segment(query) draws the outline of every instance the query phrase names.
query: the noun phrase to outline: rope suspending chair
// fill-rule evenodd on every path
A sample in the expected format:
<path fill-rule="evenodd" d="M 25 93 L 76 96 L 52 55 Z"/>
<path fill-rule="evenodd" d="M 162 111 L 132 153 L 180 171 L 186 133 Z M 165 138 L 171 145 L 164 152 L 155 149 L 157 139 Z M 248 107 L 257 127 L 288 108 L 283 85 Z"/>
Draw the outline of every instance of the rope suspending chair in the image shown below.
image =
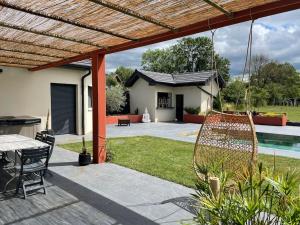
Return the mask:
<path fill-rule="evenodd" d="M 248 111 L 242 114 L 228 114 L 223 112 L 221 104 L 221 112 L 211 110 L 207 114 L 204 122 L 198 134 L 194 150 L 194 166 L 197 176 L 201 179 L 207 179 L 207 176 L 212 176 L 224 170 L 233 179 L 238 179 L 249 165 L 255 164 L 257 152 L 257 141 L 255 129 L 251 115 Z M 252 32 L 253 22 L 252 22 L 249 36 L 244 73 L 244 75 L 246 70 L 246 66 L 251 64 L 249 57 L 251 58 Z M 217 72 L 214 53 L 214 47 L 212 49 L 212 69 Z M 212 45 L 214 46 L 214 31 L 212 31 Z M 250 65 L 249 67 L 249 77 L 250 75 Z M 211 99 L 211 109 L 213 103 Z"/>

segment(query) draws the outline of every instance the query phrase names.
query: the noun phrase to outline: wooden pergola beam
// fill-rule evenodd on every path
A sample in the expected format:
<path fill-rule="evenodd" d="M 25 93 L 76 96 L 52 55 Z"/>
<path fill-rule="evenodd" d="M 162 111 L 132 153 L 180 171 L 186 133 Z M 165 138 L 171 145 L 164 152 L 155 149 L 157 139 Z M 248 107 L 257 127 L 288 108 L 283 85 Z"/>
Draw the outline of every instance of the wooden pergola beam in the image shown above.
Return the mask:
<path fill-rule="evenodd" d="M 70 20 L 66 18 L 54 15 L 47 15 L 46 13 L 39 11 L 35 11 L 31 9 L 19 6 L 6 2 L 0 2 L 0 5 L 7 8 L 19 11 L 41 17 L 57 21 L 61 22 L 78 27 L 103 33 L 120 38 L 133 41 L 137 39 L 124 35 L 114 32 L 101 28 L 89 25 L 84 24 L 76 21 Z"/>
<path fill-rule="evenodd" d="M 33 68 L 28 70 L 32 71 L 36 71 L 52 67 L 55 67 L 90 58 L 91 58 L 91 54 L 97 53 L 101 54 L 105 53 L 106 54 L 114 53 L 126 50 L 144 46 L 185 36 L 190 35 L 197 33 L 202 32 L 235 24 L 276 14 L 298 9 L 300 8 L 300 0 L 279 0 L 279 1 L 268 3 L 264 5 L 254 7 L 250 9 L 247 9 L 236 12 L 234 12 L 234 17 L 229 17 L 225 15 L 218 16 L 210 19 L 210 25 L 207 20 L 199 22 L 180 28 L 175 32 L 170 31 L 163 33 L 140 39 L 138 42 L 129 42 L 122 44 L 110 47 L 109 49 L 103 49 L 97 50 L 73 57 Z"/>
<path fill-rule="evenodd" d="M 293 10 L 300 9 L 300 0 L 277 0 L 279 1 L 269 3 L 251 8 L 235 12 L 233 17 L 229 17 L 226 15 L 221 15 L 210 19 L 208 24 L 208 20 L 198 22 L 184 27 L 178 28 L 176 32 L 171 32 L 171 31 L 160 34 L 155 35 L 141 39 L 137 43 L 129 42 L 115 46 L 110 47 L 106 52 L 106 54 L 114 53 L 135 48 L 157 43 L 198 33 L 208 31 L 212 29 L 220 28 L 260 18 Z"/>
<path fill-rule="evenodd" d="M 4 55 L 0 53 L 0 57 L 3 57 L 13 59 L 27 60 L 35 62 L 48 63 L 51 61 L 39 60 L 33 59 L 24 57 L 14 56 L 8 55 Z M 0 51 L 2 50 L 1 48 Z"/>
<path fill-rule="evenodd" d="M 0 26 L 12 29 L 18 30 L 35 34 L 40 35 L 46 36 L 54 38 L 61 39 L 67 41 L 74 42 L 87 45 L 94 46 L 100 48 L 105 48 L 105 46 L 102 46 L 86 40 L 81 40 L 74 38 L 66 37 L 58 34 L 54 34 L 46 31 L 39 31 L 35 29 L 29 28 L 27 28 L 20 26 L 3 22 L 0 21 Z"/>
<path fill-rule="evenodd" d="M 202 0 L 205 2 L 215 8 L 223 13 L 229 17 L 232 17 L 233 15 L 233 13 L 225 9 L 220 5 L 211 0 Z"/>
<path fill-rule="evenodd" d="M 80 51 L 68 49 L 45 44 L 39 44 L 26 41 L 22 40 L 8 39 L 9 38 L 0 37 L 0 41 L 12 42 L 12 43 L 28 45 L 35 47 L 45 48 L 47 49 L 54 50 L 63 51 L 76 54 L 81 54 L 82 52 Z"/>
<path fill-rule="evenodd" d="M 8 49 L 6 48 L 0 44 L 0 51 L 5 51 L 18 53 L 25 54 L 30 54 L 36 56 L 36 55 L 39 56 L 43 56 L 51 58 L 54 58 L 58 60 L 61 59 L 63 59 L 63 57 L 54 56 L 47 54 L 45 54 L 37 52 L 30 52 L 17 49 L 10 49 L 12 48 Z"/>
<path fill-rule="evenodd" d="M 4 62 L 0 62 L 0 66 L 14 67 L 25 68 L 29 69 L 35 67 L 32 65 L 20 64 L 10 63 Z"/>
<path fill-rule="evenodd" d="M 0 64 L 11 64 L 22 65 L 34 67 L 35 66 L 39 66 L 37 64 L 33 64 L 29 63 L 30 64 L 26 63 L 23 63 L 15 62 L 1 61 L 0 59 Z"/>
<path fill-rule="evenodd" d="M 126 8 L 117 4 L 104 0 L 87 0 L 89 1 L 107 8 L 117 11 L 130 16 L 137 18 L 142 20 L 156 25 L 170 30 L 175 31 L 176 29 L 176 28 L 172 26 L 157 20 L 149 16 L 146 16 L 139 13 L 135 11 L 128 8 Z"/>

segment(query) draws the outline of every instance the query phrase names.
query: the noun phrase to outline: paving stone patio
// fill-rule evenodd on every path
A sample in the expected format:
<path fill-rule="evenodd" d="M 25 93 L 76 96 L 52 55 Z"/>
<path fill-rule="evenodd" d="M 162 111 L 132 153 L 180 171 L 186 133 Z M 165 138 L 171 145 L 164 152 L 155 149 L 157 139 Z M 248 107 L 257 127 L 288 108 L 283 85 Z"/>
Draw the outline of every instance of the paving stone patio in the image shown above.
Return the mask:
<path fill-rule="evenodd" d="M 53 176 L 48 176 L 47 181 L 48 182 L 47 195 L 43 195 L 42 193 L 33 195 L 24 200 L 18 196 L 13 196 L 14 184 L 9 187 L 12 191 L 5 194 L 0 194 L 0 224 L 31 224 L 40 224 L 44 225 L 57 224 L 84 225 L 82 224 L 133 225 L 180 224 L 185 221 L 189 221 L 194 217 L 196 203 L 191 197 L 192 189 L 117 165 L 108 163 L 104 164 L 94 164 L 84 167 L 79 167 L 77 162 L 79 154 L 56 147 L 51 160 L 50 168 Z M 6 175 L 0 174 L 0 188 L 3 188 L 3 179 Z"/>

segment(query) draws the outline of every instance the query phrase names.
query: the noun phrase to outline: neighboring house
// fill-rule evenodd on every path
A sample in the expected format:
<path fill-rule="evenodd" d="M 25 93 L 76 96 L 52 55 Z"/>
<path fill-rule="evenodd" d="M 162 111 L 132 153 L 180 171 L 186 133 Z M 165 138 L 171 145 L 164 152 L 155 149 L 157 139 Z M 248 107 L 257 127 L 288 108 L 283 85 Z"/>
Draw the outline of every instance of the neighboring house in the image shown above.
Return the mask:
<path fill-rule="evenodd" d="M 79 134 L 83 134 L 83 126 L 86 133 L 92 131 L 92 125 L 91 76 L 87 76 L 83 79 L 84 75 L 90 74 L 90 65 L 84 62 L 62 67 L 52 68 L 35 72 L 31 72 L 26 69 L 21 68 L 1 66 L 0 81 L 0 117 L 7 116 L 30 116 L 42 118 L 41 129 L 45 129 L 46 120 L 48 111 L 50 112 L 50 127 L 58 134 L 64 134 L 68 133 Z"/>
<path fill-rule="evenodd" d="M 184 107 L 200 107 L 200 112 L 205 112 L 210 109 L 210 101 L 211 95 L 216 96 L 219 90 L 218 83 L 221 87 L 224 86 L 224 80 L 219 76 L 217 81 L 215 74 L 211 71 L 206 71 L 191 73 L 173 74 L 169 74 L 154 72 L 140 70 L 136 70 L 125 85 L 129 88 L 130 100 L 130 110 L 133 114 L 138 108 L 138 112 L 142 114 L 147 106 L 152 121 L 174 121 L 176 118 L 179 122 L 183 120 Z"/>

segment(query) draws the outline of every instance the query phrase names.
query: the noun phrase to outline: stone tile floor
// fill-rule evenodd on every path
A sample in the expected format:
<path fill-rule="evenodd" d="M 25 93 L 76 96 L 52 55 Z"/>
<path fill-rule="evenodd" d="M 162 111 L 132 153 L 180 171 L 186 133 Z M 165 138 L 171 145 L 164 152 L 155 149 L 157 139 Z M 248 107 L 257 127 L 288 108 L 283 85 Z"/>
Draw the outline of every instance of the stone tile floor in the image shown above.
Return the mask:
<path fill-rule="evenodd" d="M 132 225 L 180 224 L 183 222 L 188 222 L 194 217 L 196 201 L 191 198 L 192 189 L 120 166 L 108 163 L 104 164 L 94 164 L 84 167 L 79 167 L 77 162 L 79 154 L 56 147 L 53 154 L 49 168 L 53 174 L 47 177 L 47 195 L 40 193 L 30 196 L 25 200 L 21 198 L 23 196 L 13 196 L 15 182 L 9 186 L 10 191 L 6 194 L 0 193 L 0 224 L 34 224 L 48 225 L 53 224 L 66 224 L 79 225 L 83 224 Z M 0 173 L 0 187 L 2 191 L 5 180 L 9 178 L 7 174 Z"/>

